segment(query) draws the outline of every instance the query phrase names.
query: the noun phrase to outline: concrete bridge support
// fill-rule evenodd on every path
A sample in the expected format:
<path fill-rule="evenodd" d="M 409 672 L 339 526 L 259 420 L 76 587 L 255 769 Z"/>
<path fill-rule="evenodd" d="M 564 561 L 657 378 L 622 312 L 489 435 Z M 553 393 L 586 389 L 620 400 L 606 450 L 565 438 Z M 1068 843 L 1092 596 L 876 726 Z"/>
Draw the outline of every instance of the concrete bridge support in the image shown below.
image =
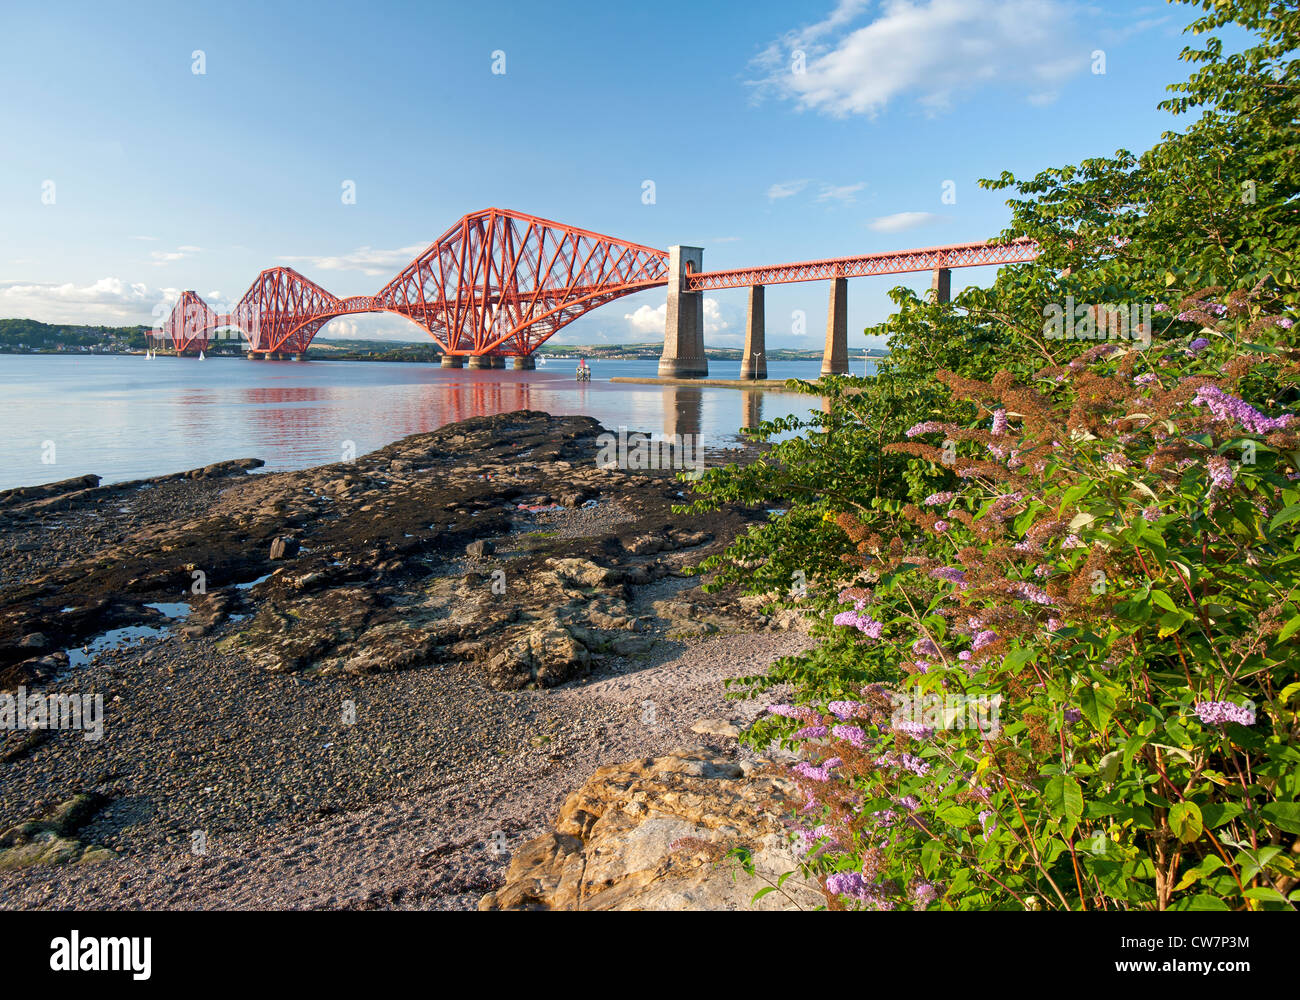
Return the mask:
<path fill-rule="evenodd" d="M 264 352 L 252 351 L 247 352 L 247 358 L 250 360 L 263 360 L 265 356 Z"/>
<path fill-rule="evenodd" d="M 506 366 L 506 358 L 502 355 L 489 355 L 489 366 L 494 369 L 504 369 Z"/>
<path fill-rule="evenodd" d="M 832 280 L 829 300 L 826 337 L 821 375 L 845 374 L 849 371 L 847 349 L 847 278 L 839 277 Z"/>
<path fill-rule="evenodd" d="M 743 379 L 767 379 L 767 370 L 765 348 L 765 290 L 763 285 L 754 285 L 749 288 L 749 295 L 745 342 L 739 377 Z"/>
<path fill-rule="evenodd" d="M 468 366 L 471 369 L 490 369 L 492 365 L 491 357 L 486 355 L 469 355 Z"/>
<path fill-rule="evenodd" d="M 702 248 L 681 246 L 669 247 L 668 291 L 664 347 L 657 373 L 661 377 L 693 378 L 708 376 L 708 366 L 704 351 L 703 293 L 685 291 L 685 280 L 688 264 L 696 273 L 702 270 Z"/>
<path fill-rule="evenodd" d="M 444 368 L 452 368 L 459 369 L 464 366 L 464 357 L 460 355 L 444 354 L 441 358 L 440 365 Z"/>
<path fill-rule="evenodd" d="M 935 294 L 935 302 L 940 303 L 950 302 L 951 297 L 951 268 L 941 268 L 934 269 L 932 279 L 932 289 Z"/>
<path fill-rule="evenodd" d="M 536 370 L 536 361 L 533 355 L 525 355 L 523 356 L 517 356 L 512 359 L 511 366 L 513 370 Z"/>

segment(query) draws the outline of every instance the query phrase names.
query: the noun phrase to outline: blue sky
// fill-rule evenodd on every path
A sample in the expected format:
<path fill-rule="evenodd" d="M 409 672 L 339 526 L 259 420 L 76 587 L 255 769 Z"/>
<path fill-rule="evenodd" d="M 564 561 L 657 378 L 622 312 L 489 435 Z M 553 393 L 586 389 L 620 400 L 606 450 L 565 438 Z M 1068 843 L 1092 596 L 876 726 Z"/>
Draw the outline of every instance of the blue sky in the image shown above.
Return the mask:
<path fill-rule="evenodd" d="M 0 315 L 90 323 L 143 323 L 182 289 L 194 288 L 220 308 L 237 300 L 260 269 L 286 262 L 339 295 L 372 293 L 464 213 L 492 206 L 516 209 L 646 244 L 704 246 L 706 270 L 985 239 L 1006 224 L 1005 195 L 979 191 L 975 181 L 1006 169 L 1023 174 L 1124 148 L 1143 151 L 1176 121 L 1154 107 L 1188 68 L 1177 60 L 1193 10 L 1180 5 L 1060 0 L 789 0 L 525 3 L 16 3 L 5 0 L 0 54 Z M 605 305 L 561 331 L 557 343 L 646 341 L 662 338 L 662 290 Z M 768 345 L 821 347 L 828 288 L 809 282 L 768 289 Z M 888 288 L 899 282 L 927 288 L 929 275 L 856 279 L 850 283 L 850 330 L 857 331 L 889 314 Z M 745 297 L 739 289 L 710 297 L 707 340 L 721 347 L 741 342 Z M 419 337 L 419 330 L 393 316 L 338 319 L 325 334 Z M 955 272 L 956 285 L 989 281 L 986 268 Z M 793 311 L 806 313 L 806 335 L 791 333 Z M 345 181 L 355 183 L 356 204 L 343 204 Z M 505 74 L 492 73 L 497 51 L 505 53 Z M 654 181 L 654 204 L 642 201 L 646 180 Z"/>

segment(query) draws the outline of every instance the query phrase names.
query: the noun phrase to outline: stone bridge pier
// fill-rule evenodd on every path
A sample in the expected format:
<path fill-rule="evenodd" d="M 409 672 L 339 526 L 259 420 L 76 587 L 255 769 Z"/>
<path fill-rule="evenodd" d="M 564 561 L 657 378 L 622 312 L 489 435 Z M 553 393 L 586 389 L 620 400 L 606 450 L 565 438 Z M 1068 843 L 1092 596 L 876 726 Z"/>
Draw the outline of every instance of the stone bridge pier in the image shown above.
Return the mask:
<path fill-rule="evenodd" d="M 708 365 L 704 350 L 703 293 L 686 291 L 685 282 L 688 267 L 695 272 L 702 271 L 702 247 L 674 246 L 669 248 L 668 295 L 667 299 L 664 348 L 658 368 L 659 377 L 700 378 L 708 376 Z"/>
<path fill-rule="evenodd" d="M 765 350 L 765 289 L 763 285 L 758 284 L 749 287 L 747 319 L 744 352 L 741 360 L 740 379 L 760 380 L 767 378 L 767 364 Z"/>

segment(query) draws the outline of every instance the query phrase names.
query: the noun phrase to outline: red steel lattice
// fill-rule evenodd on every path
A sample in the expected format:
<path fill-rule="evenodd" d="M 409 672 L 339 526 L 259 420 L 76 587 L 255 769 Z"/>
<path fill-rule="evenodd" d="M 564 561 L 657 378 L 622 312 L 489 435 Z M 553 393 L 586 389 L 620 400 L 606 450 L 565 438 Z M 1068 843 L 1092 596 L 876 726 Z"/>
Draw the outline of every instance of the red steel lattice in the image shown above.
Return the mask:
<path fill-rule="evenodd" d="M 527 355 L 577 317 L 616 298 L 667 283 L 667 252 L 516 212 L 490 209 L 465 216 L 375 295 L 338 298 L 289 267 L 264 270 L 229 315 L 215 314 L 194 292 L 185 292 L 160 332 L 170 337 L 177 351 L 207 347 L 209 331 L 222 326 L 236 326 L 248 336 L 250 352 L 302 353 L 322 326 L 342 314 L 385 311 L 401 314 L 424 327 L 445 353 L 463 355 L 501 354 Z"/>
<path fill-rule="evenodd" d="M 167 318 L 155 332 L 155 337 L 169 338 L 179 354 L 190 349 L 207 349 L 209 332 L 221 324 L 221 318 L 194 291 L 184 291 Z"/>
<path fill-rule="evenodd" d="M 705 272 L 689 275 L 686 281 L 688 291 L 694 291 L 863 276 L 904 273 L 947 268 L 1003 264 L 1032 261 L 1038 256 L 1040 246 L 1034 241 L 1025 239 L 1007 243 L 980 242 L 878 253 L 770 266 Z"/>
<path fill-rule="evenodd" d="M 406 315 L 425 327 L 446 353 L 479 355 L 493 353 L 527 355 L 578 316 L 619 297 L 667 283 L 667 252 L 515 212 L 491 209 L 464 217 L 374 296 L 379 307 Z"/>
<path fill-rule="evenodd" d="M 493 208 L 466 215 L 374 295 L 339 298 L 289 267 L 265 269 L 229 314 L 216 314 L 194 291 L 185 291 L 156 335 L 170 339 L 177 352 L 207 348 L 212 330 L 235 326 L 246 334 L 251 352 L 303 354 L 318 331 L 333 318 L 348 314 L 385 311 L 404 316 L 424 327 L 445 353 L 457 355 L 529 355 L 560 329 L 591 310 L 620 297 L 668 283 L 667 252 L 517 212 Z M 887 252 L 771 266 L 688 274 L 686 288 L 691 291 L 1032 261 L 1040 250 L 1032 240 L 1001 243 L 984 242 Z"/>

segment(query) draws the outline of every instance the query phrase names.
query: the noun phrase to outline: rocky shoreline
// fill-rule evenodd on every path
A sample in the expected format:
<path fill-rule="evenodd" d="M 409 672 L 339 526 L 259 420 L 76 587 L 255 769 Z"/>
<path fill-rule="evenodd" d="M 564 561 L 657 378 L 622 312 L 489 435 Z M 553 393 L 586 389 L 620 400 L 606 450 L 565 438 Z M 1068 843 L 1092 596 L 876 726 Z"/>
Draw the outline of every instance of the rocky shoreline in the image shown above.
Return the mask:
<path fill-rule="evenodd" d="M 808 644 L 795 618 L 764 616 L 756 601 L 703 592 L 686 569 L 768 514 L 739 508 L 689 518 L 671 513 L 688 488 L 671 473 L 598 468 L 600 426 L 594 420 L 524 411 L 470 420 L 411 437 L 350 462 L 294 472 L 248 475 L 261 463 L 248 459 L 143 482 L 101 486 L 94 476 L 0 494 L 0 690 L 103 695 L 103 739 L 69 731 L 0 731 L 0 907 L 377 907 L 470 908 L 501 888 L 511 852 L 550 829 L 561 804 L 599 768 L 662 756 L 685 745 L 751 767 L 758 765 L 731 734 L 758 706 L 723 700 L 723 679 L 753 673 Z"/>

